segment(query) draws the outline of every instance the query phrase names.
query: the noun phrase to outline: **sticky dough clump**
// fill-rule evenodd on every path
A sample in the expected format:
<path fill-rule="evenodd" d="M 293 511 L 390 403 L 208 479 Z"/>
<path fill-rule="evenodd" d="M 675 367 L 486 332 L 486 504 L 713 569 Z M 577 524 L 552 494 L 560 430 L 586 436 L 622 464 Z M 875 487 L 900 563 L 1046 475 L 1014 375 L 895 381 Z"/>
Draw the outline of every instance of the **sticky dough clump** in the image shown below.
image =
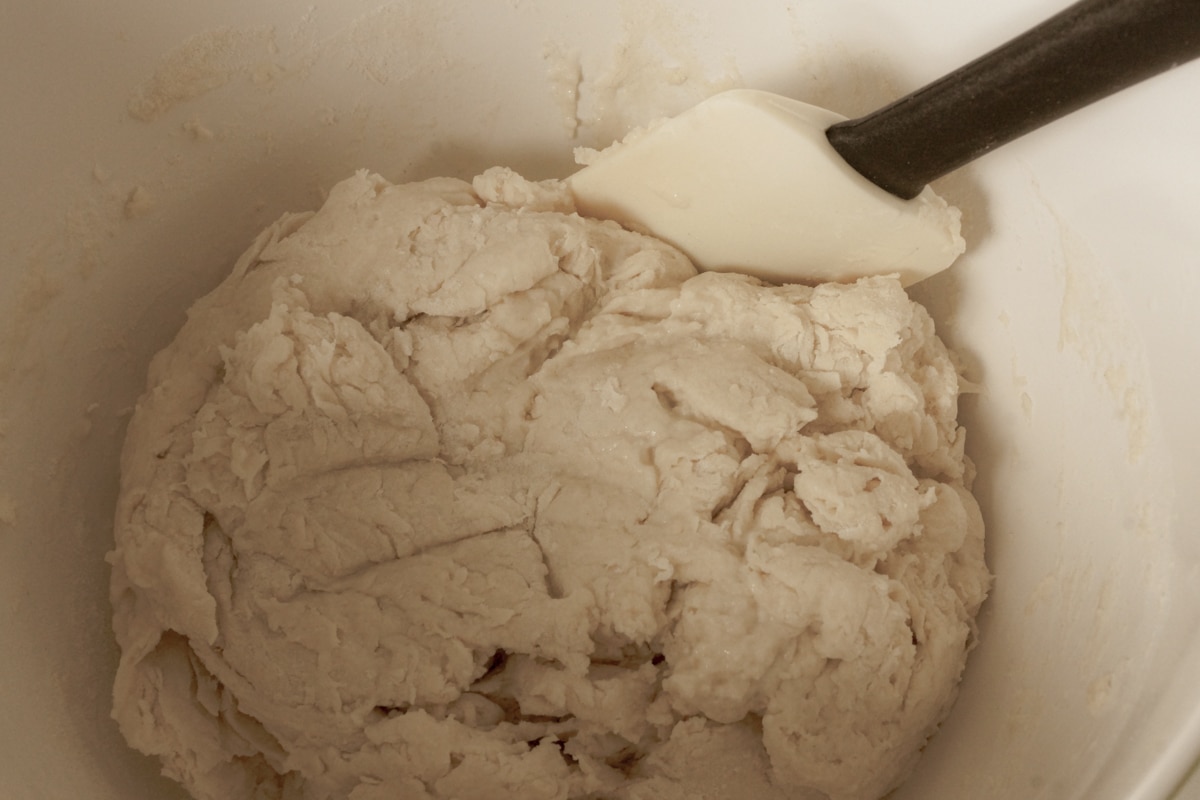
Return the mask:
<path fill-rule="evenodd" d="M 701 273 L 665 243 L 576 215 L 562 183 L 532 183 L 499 168 L 474 179 L 396 185 L 362 172 L 336 186 L 318 213 L 287 215 L 262 234 L 223 283 L 194 306 L 178 338 L 155 358 L 123 452 L 112 587 L 121 657 L 113 712 L 131 744 L 162 759 L 167 773 L 203 799 L 564 798 L 877 798 L 903 779 L 951 705 L 990 579 L 983 558 L 983 531 L 956 418 L 959 372 L 926 313 L 889 277 L 847 285 L 767 286 L 744 276 Z"/>

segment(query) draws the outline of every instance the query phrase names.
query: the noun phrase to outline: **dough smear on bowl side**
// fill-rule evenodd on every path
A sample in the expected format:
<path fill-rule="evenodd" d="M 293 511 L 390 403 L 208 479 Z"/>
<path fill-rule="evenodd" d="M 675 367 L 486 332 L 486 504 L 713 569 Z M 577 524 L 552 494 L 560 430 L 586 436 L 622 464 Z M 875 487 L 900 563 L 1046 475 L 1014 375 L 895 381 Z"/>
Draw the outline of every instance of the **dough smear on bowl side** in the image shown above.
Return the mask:
<path fill-rule="evenodd" d="M 530 182 L 497 168 L 468 183 L 448 178 L 396 186 L 363 171 L 336 186 L 319 212 L 287 215 L 261 234 L 220 287 L 194 305 L 178 338 L 155 358 L 127 435 L 111 565 L 115 631 L 122 650 L 113 712 L 130 744 L 162 759 L 165 773 L 205 800 L 496 798 L 878 798 L 902 781 L 952 705 L 990 579 L 957 409 L 960 374 L 927 313 L 890 277 L 840 284 L 771 286 L 741 275 L 700 273 L 670 245 L 576 214 L 562 182 Z"/>

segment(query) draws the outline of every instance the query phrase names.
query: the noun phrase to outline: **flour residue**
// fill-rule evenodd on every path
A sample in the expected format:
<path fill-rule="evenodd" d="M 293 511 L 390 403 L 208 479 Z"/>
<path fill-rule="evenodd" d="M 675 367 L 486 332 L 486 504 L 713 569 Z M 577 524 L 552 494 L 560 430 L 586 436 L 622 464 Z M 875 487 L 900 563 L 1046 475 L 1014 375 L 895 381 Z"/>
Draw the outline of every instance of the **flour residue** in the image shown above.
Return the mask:
<path fill-rule="evenodd" d="M 238 81 L 267 92 L 284 80 L 307 75 L 318 62 L 334 55 L 344 61 L 346 66 L 381 85 L 449 64 L 446 55 L 435 46 L 441 25 L 448 12 L 436 4 L 391 3 L 364 15 L 330 35 L 313 35 L 316 10 L 312 9 L 289 31 L 282 32 L 271 26 L 248 28 L 216 28 L 194 35 L 166 54 L 149 78 L 135 88 L 128 103 L 128 114 L 137 120 L 152 121 L 178 106 Z M 213 134 L 204 126 L 185 122 L 185 129 L 197 139 L 211 139 Z"/>
<path fill-rule="evenodd" d="M 1095 268 L 1096 256 L 1081 237 L 1047 203 L 1046 208 L 1057 227 L 1061 249 L 1061 264 L 1063 285 L 1058 344 L 1060 350 L 1069 350 L 1078 355 L 1089 368 L 1098 384 L 1106 390 L 1127 430 L 1129 460 L 1135 462 L 1143 459 L 1150 442 L 1150 400 L 1144 387 L 1152 385 L 1144 358 L 1137 348 L 1140 337 L 1118 293 L 1109 280 Z"/>
<path fill-rule="evenodd" d="M 133 220 L 144 216 L 151 212 L 156 204 L 153 194 L 143 186 L 137 184 L 129 193 L 123 206 L 123 213 L 126 219 Z"/>
<path fill-rule="evenodd" d="M 1028 390 L 1029 382 L 1028 378 L 1021 369 L 1018 360 L 1014 357 L 1011 363 L 1011 381 L 1012 389 L 1017 392 L 1017 396 L 1019 400 L 1022 413 L 1026 421 L 1032 421 L 1034 404 L 1032 397 Z"/>
<path fill-rule="evenodd" d="M 151 76 L 134 90 L 128 104 L 129 115 L 143 121 L 152 121 L 182 102 L 194 99 L 223 86 L 239 77 L 248 77 L 257 85 L 265 85 L 264 76 L 280 74 L 282 68 L 269 62 L 277 50 L 274 44 L 274 32 L 271 27 L 245 29 L 222 28 L 199 33 L 165 56 Z"/>
<path fill-rule="evenodd" d="M 701 58 L 702 44 L 687 33 L 698 26 L 693 13 L 678 6 L 660 2 L 621 1 L 621 34 L 600 62 L 581 60 L 576 52 L 554 43 L 548 44 L 544 55 L 551 91 L 564 113 L 564 126 L 568 135 L 581 146 L 602 148 L 658 117 L 675 115 L 715 93 L 743 85 L 738 69 L 730 58 L 715 70 L 708 65 L 713 59 Z"/>
<path fill-rule="evenodd" d="M 1090 713 L 1095 716 L 1099 716 L 1109 708 L 1116 688 L 1117 679 L 1116 675 L 1110 673 L 1097 678 L 1090 683 L 1087 690 L 1087 705 Z"/>
<path fill-rule="evenodd" d="M 203 124 L 200 120 L 193 118 L 182 124 L 181 129 L 186 133 L 190 135 L 193 140 L 198 141 L 211 141 L 215 138 L 215 134 L 210 128 Z"/>
<path fill-rule="evenodd" d="M 324 39 L 313 39 L 302 35 L 297 38 L 313 63 L 318 59 L 337 54 L 345 58 L 349 67 L 378 84 L 385 85 L 415 77 L 429 78 L 451 67 L 450 54 L 438 45 L 446 38 L 442 32 L 451 13 L 441 3 L 391 3 L 360 17 L 344 30 Z"/>
<path fill-rule="evenodd" d="M 12 255 L 21 262 L 12 297 L 11 313 L 0 315 L 0 380 L 14 381 L 18 375 L 34 373 L 46 365 L 44 359 L 34 357 L 46 316 L 54 312 L 54 306 L 68 290 L 89 279 L 109 263 L 108 247 L 124 225 L 152 213 L 158 206 L 163 187 L 159 181 L 134 182 L 116 175 L 103 165 L 96 162 L 90 169 L 90 178 L 95 190 L 81 194 L 67 204 L 58 219 L 34 240 Z M 69 328 L 60 327 L 65 336 Z"/>
<path fill-rule="evenodd" d="M 580 123 L 579 114 L 579 105 L 580 89 L 583 79 L 582 66 L 578 49 L 568 49 L 561 44 L 550 42 L 545 47 L 543 55 L 547 70 L 547 77 L 553 98 L 561 113 L 564 130 L 570 138 L 574 138 L 578 132 Z"/>
<path fill-rule="evenodd" d="M 47 241 L 35 249 L 22 272 L 16 291 L 15 313 L 4 315 L 0 329 L 0 381 L 10 382 L 22 361 L 20 356 L 33 335 L 33 329 L 29 322 L 42 312 L 63 292 L 65 284 L 62 276 L 48 270 L 46 266 L 51 255 L 59 250 Z"/>

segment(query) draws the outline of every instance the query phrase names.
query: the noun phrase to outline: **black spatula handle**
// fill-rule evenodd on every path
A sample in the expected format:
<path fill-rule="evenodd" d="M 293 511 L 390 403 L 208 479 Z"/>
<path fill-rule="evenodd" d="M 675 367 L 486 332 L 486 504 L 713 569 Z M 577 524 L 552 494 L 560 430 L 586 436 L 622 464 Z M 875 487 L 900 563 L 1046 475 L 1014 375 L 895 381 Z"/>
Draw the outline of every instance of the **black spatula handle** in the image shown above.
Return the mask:
<path fill-rule="evenodd" d="M 916 196 L 927 183 L 1003 144 L 1097 100 L 1200 55 L 1200 0 L 1082 0 L 1023 34 L 969 64 L 869 115 L 830 126 L 826 137 L 848 163 L 881 188 L 906 199 Z M 1184 108 L 1200 102 L 1200 81 L 1193 92 L 1179 101 Z"/>

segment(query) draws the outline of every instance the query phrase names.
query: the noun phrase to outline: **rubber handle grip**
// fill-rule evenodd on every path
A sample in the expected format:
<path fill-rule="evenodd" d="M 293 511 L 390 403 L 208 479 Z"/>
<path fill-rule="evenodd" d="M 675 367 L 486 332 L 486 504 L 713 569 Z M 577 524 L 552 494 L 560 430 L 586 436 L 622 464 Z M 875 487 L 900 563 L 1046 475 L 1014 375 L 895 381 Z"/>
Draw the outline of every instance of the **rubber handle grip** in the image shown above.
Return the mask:
<path fill-rule="evenodd" d="M 940 79 L 868 115 L 830 126 L 826 137 L 847 162 L 876 185 L 905 200 L 916 196 L 927 183 L 1022 135 L 1093 102 L 1200 55 L 1200 0 L 1082 0 L 1018 37 Z M 1200 88 L 1186 102 L 1200 101 Z"/>

